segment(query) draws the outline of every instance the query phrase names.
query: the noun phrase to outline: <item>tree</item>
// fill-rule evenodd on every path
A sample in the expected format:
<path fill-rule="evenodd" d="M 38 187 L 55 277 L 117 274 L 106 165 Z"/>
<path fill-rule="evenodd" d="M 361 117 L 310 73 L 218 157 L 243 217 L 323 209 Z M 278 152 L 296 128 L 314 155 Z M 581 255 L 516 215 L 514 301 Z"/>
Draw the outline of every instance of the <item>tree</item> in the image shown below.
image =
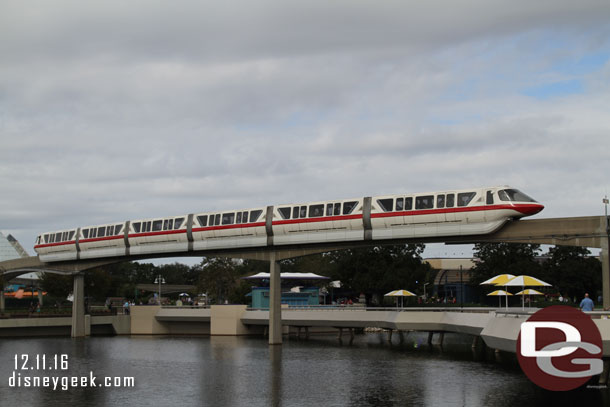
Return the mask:
<path fill-rule="evenodd" d="M 329 271 L 332 278 L 336 280 L 341 280 L 343 286 L 357 293 L 364 293 L 367 299 L 367 303 L 380 303 L 385 293 L 397 289 L 406 289 L 415 290 L 419 286 L 423 287 L 423 283 L 432 281 L 433 277 L 430 266 L 422 261 L 421 255 L 426 245 L 422 244 L 410 244 L 406 245 L 399 245 L 377 246 L 339 251 L 328 254 L 331 267 Z"/>
<path fill-rule="evenodd" d="M 601 263 L 595 258 L 590 256 L 590 251 L 584 247 L 562 246 L 557 246 L 549 249 L 549 257 L 543 266 L 544 272 L 544 279 L 555 287 L 564 297 L 581 299 L 588 292 L 594 301 L 598 292 L 601 291 L 602 283 Z"/>
<path fill-rule="evenodd" d="M 471 279 L 472 284 L 477 285 L 486 280 L 496 275 L 503 274 L 524 275 L 530 275 L 536 277 L 541 277 L 542 271 L 540 264 L 536 261 L 536 257 L 540 249 L 540 245 L 536 244 L 496 243 L 477 243 L 474 248 L 475 265 L 472 270 Z"/>
<path fill-rule="evenodd" d="M 198 266 L 194 266 L 193 270 L 199 274 L 197 285 L 199 291 L 208 293 L 210 301 L 219 304 L 224 303 L 224 301 L 235 301 L 235 293 L 237 289 L 241 284 L 238 265 L 232 259 L 224 258 L 204 258 Z"/>
<path fill-rule="evenodd" d="M 41 275 L 41 283 L 43 290 L 47 292 L 51 296 L 66 299 L 69 294 L 73 291 L 73 277 L 69 275 L 63 275 L 43 272 Z"/>

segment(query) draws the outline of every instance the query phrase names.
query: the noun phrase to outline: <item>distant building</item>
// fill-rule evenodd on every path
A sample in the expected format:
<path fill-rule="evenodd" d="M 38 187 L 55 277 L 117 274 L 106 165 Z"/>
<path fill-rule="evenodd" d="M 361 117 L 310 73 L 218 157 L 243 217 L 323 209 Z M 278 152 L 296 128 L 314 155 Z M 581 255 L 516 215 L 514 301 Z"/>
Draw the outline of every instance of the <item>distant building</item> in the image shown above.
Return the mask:
<path fill-rule="evenodd" d="M 24 250 L 20 243 L 11 235 L 9 234 L 6 236 L 0 232 L 0 261 L 12 260 L 23 257 L 29 257 L 28 253 Z"/>
<path fill-rule="evenodd" d="M 430 294 L 445 301 L 453 301 L 454 297 L 456 303 L 461 303 L 476 302 L 478 298 L 476 291 L 470 284 L 471 271 L 475 264 L 472 258 L 434 258 L 423 260 L 427 263 L 437 272 L 434 282 L 434 286 Z"/>

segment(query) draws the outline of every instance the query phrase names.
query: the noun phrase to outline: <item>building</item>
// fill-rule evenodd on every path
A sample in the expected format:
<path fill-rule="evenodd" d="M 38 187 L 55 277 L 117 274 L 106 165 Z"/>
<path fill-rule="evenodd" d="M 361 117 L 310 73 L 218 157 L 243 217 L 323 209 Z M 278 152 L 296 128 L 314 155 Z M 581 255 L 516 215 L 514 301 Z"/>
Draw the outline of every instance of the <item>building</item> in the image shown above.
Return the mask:
<path fill-rule="evenodd" d="M 475 264 L 472 258 L 433 258 L 424 260 L 437 272 L 434 282 L 434 286 L 431 295 L 444 301 L 449 301 L 453 302 L 454 298 L 456 303 L 465 303 L 478 301 L 477 292 L 470 284 L 471 271 Z"/>

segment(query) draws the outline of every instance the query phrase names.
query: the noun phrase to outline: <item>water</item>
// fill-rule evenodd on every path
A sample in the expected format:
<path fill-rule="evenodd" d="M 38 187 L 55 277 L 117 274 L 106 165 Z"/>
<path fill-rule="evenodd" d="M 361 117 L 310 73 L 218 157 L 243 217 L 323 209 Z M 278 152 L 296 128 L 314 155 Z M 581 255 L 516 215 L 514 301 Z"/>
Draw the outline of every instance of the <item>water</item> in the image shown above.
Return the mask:
<path fill-rule="evenodd" d="M 287 338 L 283 345 L 270 347 L 264 338 L 216 337 L 94 337 L 83 339 L 55 338 L 0 339 L 0 406 L 46 406 L 67 405 L 90 406 L 313 406 L 412 406 L 475 406 L 582 405 L 607 405 L 609 390 L 586 388 L 566 393 L 554 393 L 538 388 L 525 377 L 511 357 L 504 363 L 473 356 L 470 336 L 445 335 L 445 350 L 427 348 L 425 334 L 410 333 L 403 344 L 388 344 L 386 335 L 379 334 L 357 335 L 353 344 L 341 343 L 333 336 L 304 339 Z M 104 376 L 135 377 L 135 388 L 72 388 L 68 390 L 54 390 L 47 388 L 10 387 L 9 379 L 15 372 L 14 354 L 29 354 L 29 363 L 37 355 L 46 355 L 52 368 L 52 355 L 68 354 L 68 371 L 19 371 L 22 376 L 89 376 L 91 371 L 99 383 Z"/>

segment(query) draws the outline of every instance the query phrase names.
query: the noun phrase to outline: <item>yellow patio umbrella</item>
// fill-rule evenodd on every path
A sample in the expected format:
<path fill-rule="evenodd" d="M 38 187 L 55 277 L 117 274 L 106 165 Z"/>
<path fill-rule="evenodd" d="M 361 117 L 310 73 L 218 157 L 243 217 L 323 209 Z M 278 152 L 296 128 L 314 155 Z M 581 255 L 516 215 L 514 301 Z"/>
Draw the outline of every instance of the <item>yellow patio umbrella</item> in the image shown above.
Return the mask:
<path fill-rule="evenodd" d="M 482 285 L 503 285 L 508 281 L 514 278 L 515 276 L 511 274 L 502 274 L 495 276 L 479 284 Z"/>
<path fill-rule="evenodd" d="M 525 275 L 521 275 L 515 277 L 502 285 L 506 286 L 520 286 L 523 290 L 527 286 L 552 286 L 548 283 L 534 277 Z M 524 296 L 522 296 L 522 309 L 524 309 Z"/>
<path fill-rule="evenodd" d="M 536 290 L 532 289 L 525 289 L 521 291 L 515 294 L 524 296 L 527 295 L 529 303 L 531 304 L 531 301 L 529 301 L 529 296 L 534 295 L 544 295 L 544 294 Z"/>
<path fill-rule="evenodd" d="M 515 276 L 511 274 L 502 274 L 495 276 L 479 284 L 482 285 L 494 285 L 499 286 L 503 285 L 507 282 L 514 278 Z M 508 308 L 508 297 L 506 297 L 506 308 Z"/>
<path fill-rule="evenodd" d="M 501 307 L 501 298 L 502 296 L 506 296 L 506 301 L 508 296 L 510 296 L 514 295 L 509 292 L 502 290 L 496 290 L 486 295 L 489 296 L 498 296 L 499 298 L 499 307 Z"/>
<path fill-rule="evenodd" d="M 397 290 L 395 290 L 385 294 L 384 296 L 401 297 L 401 308 L 403 305 L 402 301 L 403 301 L 402 297 L 409 296 L 415 296 L 417 295 L 407 290 L 401 289 Z"/>

